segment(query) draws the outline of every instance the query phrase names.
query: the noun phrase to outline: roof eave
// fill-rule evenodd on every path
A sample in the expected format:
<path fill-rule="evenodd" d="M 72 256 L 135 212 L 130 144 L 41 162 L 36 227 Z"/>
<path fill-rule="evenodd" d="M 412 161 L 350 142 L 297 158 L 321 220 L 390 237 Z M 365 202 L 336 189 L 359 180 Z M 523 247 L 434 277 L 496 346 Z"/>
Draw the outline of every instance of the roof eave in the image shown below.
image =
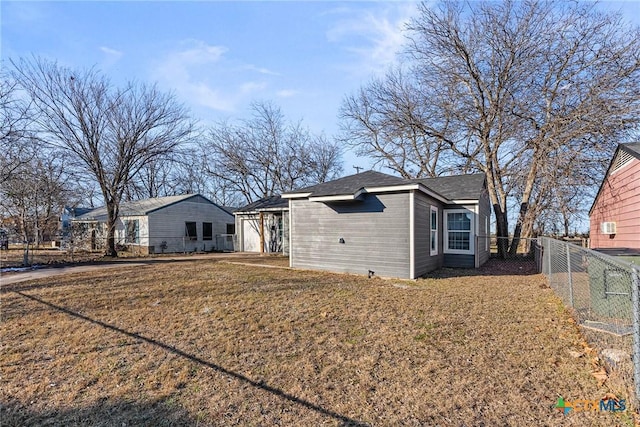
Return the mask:
<path fill-rule="evenodd" d="M 358 199 L 364 192 L 365 194 L 365 189 L 362 188 L 351 194 L 329 195 L 325 196 L 318 196 L 314 197 L 314 196 L 309 197 L 309 201 L 316 202 L 320 202 L 343 201 L 352 201 Z"/>
<path fill-rule="evenodd" d="M 474 204 L 479 204 L 479 199 L 461 199 L 459 200 L 451 200 L 450 203 L 459 205 Z"/>
<path fill-rule="evenodd" d="M 286 207 L 280 207 L 262 208 L 250 210 L 241 210 L 233 212 L 233 215 L 248 215 L 257 214 L 261 212 L 279 212 L 284 211 L 289 209 L 288 206 Z"/>
<path fill-rule="evenodd" d="M 285 193 L 281 194 L 281 198 L 285 199 L 304 198 L 308 197 L 313 193 L 309 192 L 305 192 L 307 193 Z"/>

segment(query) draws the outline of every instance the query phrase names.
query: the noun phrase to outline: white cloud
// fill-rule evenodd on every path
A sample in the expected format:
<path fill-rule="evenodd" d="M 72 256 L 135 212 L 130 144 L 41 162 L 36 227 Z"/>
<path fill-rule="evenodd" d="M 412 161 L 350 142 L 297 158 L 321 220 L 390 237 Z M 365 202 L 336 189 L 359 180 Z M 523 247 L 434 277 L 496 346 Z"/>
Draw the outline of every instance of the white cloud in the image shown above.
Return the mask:
<path fill-rule="evenodd" d="M 281 74 L 263 67 L 258 67 L 254 65 L 248 65 L 244 68 L 249 71 L 254 71 L 264 75 L 278 76 Z"/>
<path fill-rule="evenodd" d="M 226 47 L 222 46 L 209 45 L 202 41 L 196 40 L 187 40 L 182 43 L 191 46 L 184 50 L 180 51 L 175 54 L 175 58 L 186 65 L 198 65 L 214 63 L 219 61 L 228 50 Z"/>
<path fill-rule="evenodd" d="M 104 46 L 101 46 L 99 49 L 104 53 L 109 56 L 112 57 L 120 58 L 123 54 L 122 52 L 115 49 Z"/>
<path fill-rule="evenodd" d="M 418 4 L 412 2 L 385 4 L 383 8 L 354 9 L 350 10 L 344 8 L 334 11 L 337 16 L 341 16 L 327 32 L 326 36 L 330 42 L 341 45 L 343 49 L 355 54 L 356 60 L 349 68 L 356 72 L 367 74 L 383 71 L 396 61 L 397 55 L 401 50 L 405 41 L 404 32 L 405 26 L 416 13 Z"/>
<path fill-rule="evenodd" d="M 252 94 L 264 90 L 267 86 L 268 85 L 264 82 L 255 82 L 249 81 L 251 82 L 246 82 L 240 85 L 240 91 L 244 94 Z"/>
<path fill-rule="evenodd" d="M 233 102 L 222 95 L 203 74 L 203 70 L 215 66 L 228 50 L 222 46 L 209 45 L 204 42 L 196 40 L 188 40 L 182 43 L 182 49 L 170 52 L 154 70 L 154 77 L 162 84 L 170 87 L 180 97 L 189 103 L 223 111 L 233 111 Z"/>
<path fill-rule="evenodd" d="M 101 68 L 106 69 L 110 68 L 118 62 L 123 56 L 123 52 L 106 46 L 102 46 L 98 49 L 104 54 L 101 63 Z"/>
<path fill-rule="evenodd" d="M 276 92 L 276 96 L 280 98 L 290 98 L 295 96 L 299 94 L 300 92 L 295 90 L 289 89 L 284 89 Z"/>
<path fill-rule="evenodd" d="M 237 106 L 258 93 L 262 92 L 268 87 L 268 83 L 262 78 L 255 80 L 256 74 L 266 77 L 278 75 L 273 71 L 253 65 L 244 63 L 231 57 L 229 50 L 226 46 L 212 45 L 200 40 L 188 40 L 181 43 L 180 48 L 170 52 L 163 58 L 154 71 L 153 77 L 163 85 L 176 92 L 179 97 L 192 106 L 204 107 L 225 112 L 234 112 Z"/>

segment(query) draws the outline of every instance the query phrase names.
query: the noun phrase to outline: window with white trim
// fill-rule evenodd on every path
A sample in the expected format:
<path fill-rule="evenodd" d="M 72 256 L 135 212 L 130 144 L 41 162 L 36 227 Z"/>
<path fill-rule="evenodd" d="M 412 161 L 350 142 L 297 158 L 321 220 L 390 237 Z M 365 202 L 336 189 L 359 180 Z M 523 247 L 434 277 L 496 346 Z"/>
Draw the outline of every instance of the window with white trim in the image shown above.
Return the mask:
<path fill-rule="evenodd" d="M 489 215 L 485 216 L 485 251 L 489 251 L 490 249 L 490 228 Z"/>
<path fill-rule="evenodd" d="M 468 254 L 473 254 L 473 236 L 473 213 L 465 209 L 457 210 L 445 210 L 445 231 L 444 235 L 445 241 L 445 252 L 449 253 Z"/>
<path fill-rule="evenodd" d="M 133 220 L 124 220 L 125 230 L 125 243 L 130 244 L 140 244 L 139 225 L 139 219 Z"/>
<path fill-rule="evenodd" d="M 431 206 L 430 213 L 430 255 L 432 256 L 438 254 L 438 210 L 436 206 Z"/>

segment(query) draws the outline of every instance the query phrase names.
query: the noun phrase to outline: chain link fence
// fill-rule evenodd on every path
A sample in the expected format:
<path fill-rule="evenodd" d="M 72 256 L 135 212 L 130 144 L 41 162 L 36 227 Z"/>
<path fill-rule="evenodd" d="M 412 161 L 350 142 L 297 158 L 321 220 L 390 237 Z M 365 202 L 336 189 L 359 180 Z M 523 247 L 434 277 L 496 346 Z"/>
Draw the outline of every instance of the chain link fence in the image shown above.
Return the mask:
<path fill-rule="evenodd" d="M 615 257 L 569 243 L 541 236 L 537 242 L 542 254 L 539 260 L 540 271 L 547 276 L 550 286 L 562 300 L 566 306 L 571 308 L 588 341 L 600 350 L 601 355 L 615 371 L 622 384 L 634 384 L 632 393 L 635 393 L 637 405 L 640 405 L 640 265 Z"/>

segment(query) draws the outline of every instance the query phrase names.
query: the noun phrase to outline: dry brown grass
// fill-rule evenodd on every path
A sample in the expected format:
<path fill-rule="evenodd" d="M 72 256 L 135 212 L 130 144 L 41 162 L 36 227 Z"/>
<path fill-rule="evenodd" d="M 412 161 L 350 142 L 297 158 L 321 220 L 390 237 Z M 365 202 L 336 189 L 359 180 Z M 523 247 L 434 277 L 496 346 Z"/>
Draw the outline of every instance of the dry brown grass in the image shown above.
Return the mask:
<path fill-rule="evenodd" d="M 581 355 L 586 347 L 575 325 L 540 275 L 447 277 L 410 282 L 202 261 L 190 261 L 63 276 L 6 287 L 2 295 L 2 341 L 0 394 L 2 425 L 383 425 L 453 425 L 457 426 L 530 425 L 631 425 L 631 414 L 569 413 L 566 417 L 553 408 L 557 399 L 599 399 L 611 389 L 595 381 L 591 357 Z"/>
<path fill-rule="evenodd" d="M 60 264 L 84 262 L 94 261 L 103 257 L 103 253 L 82 251 L 69 252 L 64 250 L 49 248 L 40 248 L 38 249 L 30 249 L 28 253 L 28 264 L 37 265 L 43 265 Z M 11 246 L 9 250 L 0 249 L 0 268 L 19 267 L 23 265 L 24 259 L 24 249 L 17 246 Z"/>

